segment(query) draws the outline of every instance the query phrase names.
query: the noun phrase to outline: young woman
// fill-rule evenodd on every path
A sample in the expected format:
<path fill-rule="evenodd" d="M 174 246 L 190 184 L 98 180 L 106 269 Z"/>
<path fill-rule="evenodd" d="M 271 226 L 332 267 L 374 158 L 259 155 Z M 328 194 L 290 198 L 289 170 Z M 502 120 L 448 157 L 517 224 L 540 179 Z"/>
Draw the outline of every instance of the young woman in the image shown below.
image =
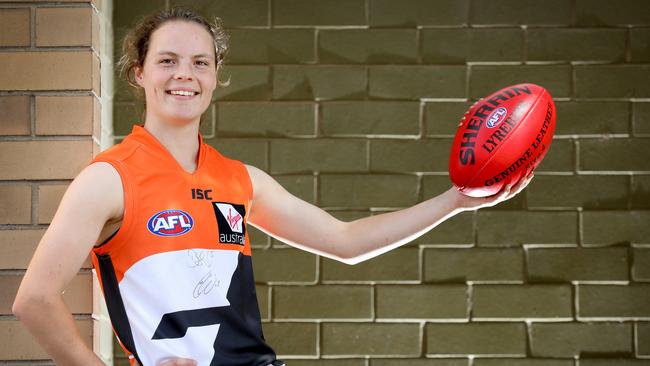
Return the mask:
<path fill-rule="evenodd" d="M 459 212 L 494 205 L 519 193 L 530 181 L 532 174 L 490 198 L 470 198 L 452 188 L 438 196 L 406 209 L 349 222 L 341 222 L 322 210 L 291 195 L 263 170 L 226 158 L 204 143 L 199 133 L 200 117 L 209 105 L 218 81 L 220 63 L 227 46 L 222 29 L 187 9 L 174 9 L 151 15 L 138 24 L 125 40 L 124 64 L 128 79 L 144 91 L 146 106 L 144 126 L 135 126 L 132 133 L 120 144 L 102 153 L 73 180 L 37 249 L 18 292 L 13 309 L 58 365 L 99 365 L 103 364 L 82 341 L 60 294 L 91 252 L 116 334 L 134 364 L 148 365 L 240 365 L 255 366 L 282 365 L 263 337 L 252 272 L 250 245 L 245 231 L 248 223 L 298 248 L 353 265 L 403 245 Z"/>

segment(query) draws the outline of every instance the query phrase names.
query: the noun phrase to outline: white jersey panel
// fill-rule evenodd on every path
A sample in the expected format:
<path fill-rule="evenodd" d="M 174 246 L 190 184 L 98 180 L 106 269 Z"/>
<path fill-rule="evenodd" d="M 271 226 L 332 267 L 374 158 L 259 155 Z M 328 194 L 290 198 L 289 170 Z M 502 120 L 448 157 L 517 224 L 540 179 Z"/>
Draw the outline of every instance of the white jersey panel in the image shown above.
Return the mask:
<path fill-rule="evenodd" d="M 166 252 L 147 257 L 131 266 L 125 273 L 119 285 L 138 355 L 144 366 L 155 365 L 167 357 L 190 357 L 196 360 L 200 366 L 209 365 L 214 353 L 213 344 L 218 333 L 219 325 L 190 326 L 184 336 L 171 339 L 152 339 L 165 314 L 231 305 L 226 298 L 232 277 L 238 263 L 239 251 L 229 250 L 186 249 L 178 251 Z M 155 276 L 156 272 L 162 275 Z"/>

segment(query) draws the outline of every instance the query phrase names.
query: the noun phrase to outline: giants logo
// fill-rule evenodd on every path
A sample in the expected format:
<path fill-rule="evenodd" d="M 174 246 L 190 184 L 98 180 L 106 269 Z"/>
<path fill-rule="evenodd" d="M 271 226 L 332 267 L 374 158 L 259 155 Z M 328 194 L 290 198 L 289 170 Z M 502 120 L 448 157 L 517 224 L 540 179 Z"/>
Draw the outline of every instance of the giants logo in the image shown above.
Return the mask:
<path fill-rule="evenodd" d="M 244 221 L 245 213 L 245 206 L 243 205 L 221 202 L 213 202 L 213 207 L 217 220 L 219 231 L 219 242 L 225 244 L 234 244 L 245 245 L 245 225 Z"/>
<path fill-rule="evenodd" d="M 159 212 L 153 215 L 149 220 L 147 226 L 149 231 L 155 235 L 164 236 L 177 236 L 186 233 L 192 229 L 193 225 L 193 220 L 191 216 L 184 211 L 171 209 Z"/>

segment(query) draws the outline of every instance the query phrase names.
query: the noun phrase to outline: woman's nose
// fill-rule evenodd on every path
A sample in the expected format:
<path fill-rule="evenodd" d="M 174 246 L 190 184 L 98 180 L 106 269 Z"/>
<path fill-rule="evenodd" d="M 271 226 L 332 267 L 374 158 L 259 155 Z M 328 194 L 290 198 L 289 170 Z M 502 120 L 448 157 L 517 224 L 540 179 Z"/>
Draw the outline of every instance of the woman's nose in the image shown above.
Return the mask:
<path fill-rule="evenodd" d="M 174 78 L 177 79 L 185 79 L 192 80 L 193 78 L 193 71 L 191 63 L 187 62 L 179 62 L 174 74 Z"/>

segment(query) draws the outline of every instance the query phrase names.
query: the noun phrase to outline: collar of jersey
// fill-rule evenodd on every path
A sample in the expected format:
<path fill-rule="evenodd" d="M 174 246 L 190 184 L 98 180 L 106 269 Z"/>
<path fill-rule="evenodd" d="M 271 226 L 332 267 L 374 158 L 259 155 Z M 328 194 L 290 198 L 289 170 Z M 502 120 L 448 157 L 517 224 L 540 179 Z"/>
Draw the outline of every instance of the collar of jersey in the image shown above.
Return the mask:
<path fill-rule="evenodd" d="M 162 143 L 154 136 L 145 129 L 143 125 L 134 125 L 131 134 L 127 138 L 136 140 L 137 142 L 151 150 L 157 154 L 163 159 L 172 161 L 170 162 L 179 169 L 187 174 L 193 175 L 197 173 L 201 167 L 205 154 L 205 148 L 203 139 L 200 133 L 198 134 L 199 142 L 199 149 L 196 168 L 194 172 L 190 173 L 184 169 Z"/>

